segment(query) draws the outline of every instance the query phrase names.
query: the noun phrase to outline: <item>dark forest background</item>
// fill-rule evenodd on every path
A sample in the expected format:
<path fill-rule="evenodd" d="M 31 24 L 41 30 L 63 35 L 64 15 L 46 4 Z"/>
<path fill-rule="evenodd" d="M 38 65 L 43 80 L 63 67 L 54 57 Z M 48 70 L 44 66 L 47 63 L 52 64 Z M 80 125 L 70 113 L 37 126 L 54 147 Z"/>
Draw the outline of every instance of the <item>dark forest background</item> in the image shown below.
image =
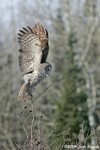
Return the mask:
<path fill-rule="evenodd" d="M 0 12 L 0 150 L 63 150 L 68 145 L 94 145 L 96 150 L 96 146 L 100 146 L 100 0 L 43 0 L 45 1 L 37 0 L 8 0 L 10 1 L 5 0 L 1 1 Z M 33 97 L 35 98 L 47 88 L 48 88 L 44 93 L 36 99 L 33 105 L 29 102 L 21 103 L 17 102 L 17 96 L 21 85 L 22 77 L 18 64 L 19 46 L 17 40 L 17 34 L 20 28 L 29 26 L 33 27 L 36 22 L 39 22 L 47 28 L 49 35 L 49 41 L 50 49 L 48 59 L 47 61 L 52 64 L 53 70 L 50 77 L 37 86 L 33 93 Z M 52 84 L 52 85 L 49 89 L 48 87 Z"/>

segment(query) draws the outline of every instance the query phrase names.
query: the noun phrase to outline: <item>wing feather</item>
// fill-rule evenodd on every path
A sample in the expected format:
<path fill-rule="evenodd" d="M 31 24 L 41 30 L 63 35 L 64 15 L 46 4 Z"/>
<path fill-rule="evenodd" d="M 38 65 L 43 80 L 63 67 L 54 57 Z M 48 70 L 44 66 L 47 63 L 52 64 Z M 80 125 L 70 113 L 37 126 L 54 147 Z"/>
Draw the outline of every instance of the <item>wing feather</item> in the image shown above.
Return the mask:
<path fill-rule="evenodd" d="M 25 74 L 34 70 L 37 70 L 39 66 L 40 62 L 41 63 L 47 62 L 46 61 L 48 54 L 49 50 L 48 37 L 48 32 L 41 24 L 37 23 L 33 28 L 30 28 L 28 25 L 27 28 L 22 27 L 24 28 L 23 29 L 18 31 L 21 31 L 18 34 L 18 42 L 20 46 L 19 55 L 19 64 L 20 70 L 21 70 L 23 74 Z"/>
<path fill-rule="evenodd" d="M 22 34 L 26 34 L 27 33 L 22 30 L 19 30 Z"/>
<path fill-rule="evenodd" d="M 49 52 L 49 48 L 48 39 L 49 38 L 48 35 L 48 31 L 39 23 L 37 23 L 32 29 L 34 33 L 39 39 L 41 42 L 42 56 L 42 58 L 41 63 L 45 63 Z"/>
<path fill-rule="evenodd" d="M 30 30 L 29 31 L 33 33 L 33 30 L 28 26 L 26 27 Z"/>
<path fill-rule="evenodd" d="M 21 34 L 19 32 L 18 36 L 19 34 L 18 40 L 20 47 L 19 61 L 19 65 L 20 69 L 21 70 L 23 74 L 25 74 L 31 71 L 36 70 L 41 62 L 42 57 L 41 44 L 40 40 L 37 37 L 31 30 L 29 31 L 28 29 L 24 28 L 24 32 L 23 30 L 20 30 Z"/>
<path fill-rule="evenodd" d="M 29 32 L 28 29 L 23 27 L 23 29 L 26 33 Z"/>

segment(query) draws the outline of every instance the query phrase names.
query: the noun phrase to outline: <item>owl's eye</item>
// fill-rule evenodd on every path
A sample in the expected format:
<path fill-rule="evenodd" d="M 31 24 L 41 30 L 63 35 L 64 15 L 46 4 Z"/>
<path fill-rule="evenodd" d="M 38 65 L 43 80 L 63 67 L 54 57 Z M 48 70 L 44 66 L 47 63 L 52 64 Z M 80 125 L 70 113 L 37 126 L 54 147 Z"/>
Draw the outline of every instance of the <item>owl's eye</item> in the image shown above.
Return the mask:
<path fill-rule="evenodd" d="M 50 71 L 50 68 L 48 68 L 48 71 Z"/>
<path fill-rule="evenodd" d="M 51 66 L 49 65 L 47 66 L 46 66 L 45 70 L 45 74 L 49 75 L 51 71 Z"/>

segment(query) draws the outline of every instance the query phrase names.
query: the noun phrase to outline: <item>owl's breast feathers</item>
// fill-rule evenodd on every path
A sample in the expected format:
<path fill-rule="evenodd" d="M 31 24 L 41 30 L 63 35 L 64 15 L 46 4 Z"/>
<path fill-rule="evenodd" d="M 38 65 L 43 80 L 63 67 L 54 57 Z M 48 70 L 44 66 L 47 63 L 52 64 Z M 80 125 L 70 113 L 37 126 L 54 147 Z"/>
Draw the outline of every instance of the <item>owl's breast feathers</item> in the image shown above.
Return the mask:
<path fill-rule="evenodd" d="M 46 75 L 39 73 L 41 74 L 39 74 L 35 76 L 34 76 L 33 80 L 31 77 L 31 81 L 30 79 L 27 85 L 29 93 L 33 93 L 32 92 L 37 85 L 43 80 L 44 80 L 45 76 Z"/>

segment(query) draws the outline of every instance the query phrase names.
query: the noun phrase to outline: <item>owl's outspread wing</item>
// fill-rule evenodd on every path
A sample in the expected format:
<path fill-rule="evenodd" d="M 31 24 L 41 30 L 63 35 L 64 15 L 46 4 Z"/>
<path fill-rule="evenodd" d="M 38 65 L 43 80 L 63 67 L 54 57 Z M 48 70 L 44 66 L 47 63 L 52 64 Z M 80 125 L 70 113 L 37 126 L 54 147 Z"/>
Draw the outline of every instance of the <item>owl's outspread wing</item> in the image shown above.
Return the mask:
<path fill-rule="evenodd" d="M 18 42 L 20 46 L 20 48 L 19 53 L 20 51 L 19 60 L 19 65 L 20 69 L 24 75 L 25 74 L 28 73 L 34 70 L 37 70 L 38 71 L 39 64 L 45 62 L 47 57 L 49 48 L 48 43 L 48 35 L 47 31 L 43 26 L 38 23 L 39 24 L 37 24 L 32 28 L 34 29 L 29 28 L 31 27 L 23 28 L 24 29 L 19 31 L 21 32 L 17 34 L 19 35 L 18 38 Z"/>

